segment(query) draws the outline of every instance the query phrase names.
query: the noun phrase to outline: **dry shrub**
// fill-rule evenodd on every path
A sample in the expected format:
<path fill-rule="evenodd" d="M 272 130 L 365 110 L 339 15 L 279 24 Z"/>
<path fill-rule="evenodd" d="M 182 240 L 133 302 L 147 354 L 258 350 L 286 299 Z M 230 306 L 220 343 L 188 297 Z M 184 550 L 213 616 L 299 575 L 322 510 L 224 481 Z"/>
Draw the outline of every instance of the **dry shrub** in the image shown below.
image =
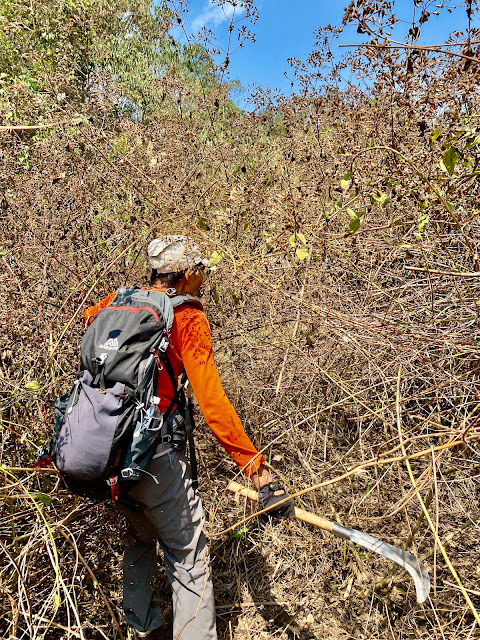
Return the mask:
<path fill-rule="evenodd" d="M 51 431 L 53 399 L 74 380 L 83 308 L 123 283 L 145 282 L 147 240 L 166 232 L 188 232 L 207 250 L 224 256 L 205 286 L 204 300 L 211 322 L 217 361 L 226 390 L 254 442 L 262 448 L 278 476 L 293 493 L 324 481 L 323 489 L 305 494 L 297 504 L 402 547 L 411 536 L 410 548 L 426 563 L 434 584 L 429 602 L 417 606 L 410 578 L 384 561 L 297 522 L 281 524 L 250 521 L 234 535 L 217 535 L 254 507 L 233 501 L 225 486 L 237 473 L 199 418 L 197 441 L 216 589 L 220 637 L 417 638 L 479 638 L 472 608 L 479 607 L 478 495 L 479 243 L 476 95 L 462 87 L 468 110 L 457 104 L 443 109 L 445 84 L 431 82 L 427 102 L 416 101 L 429 112 L 419 121 L 411 117 L 413 95 L 386 85 L 385 77 L 373 91 L 375 101 L 366 100 L 356 88 L 322 97 L 307 95 L 251 115 L 215 112 L 209 121 L 171 114 L 147 125 L 92 119 L 88 124 L 56 128 L 33 140 L 22 134 L 1 133 L 2 331 L 1 367 L 2 465 L 9 469 L 27 466 Z M 120 638 L 120 559 L 124 525 L 109 505 L 93 506 L 68 496 L 49 473 L 6 471 L 2 491 L 1 627 L 5 637 Z M 434 532 L 424 519 L 402 455 L 405 447 L 419 492 L 429 506 Z M 469 608 L 435 542 L 438 535 L 472 602 Z M 168 608 L 166 577 L 159 575 L 158 598 Z M 447 80 L 455 82 L 454 65 Z"/>

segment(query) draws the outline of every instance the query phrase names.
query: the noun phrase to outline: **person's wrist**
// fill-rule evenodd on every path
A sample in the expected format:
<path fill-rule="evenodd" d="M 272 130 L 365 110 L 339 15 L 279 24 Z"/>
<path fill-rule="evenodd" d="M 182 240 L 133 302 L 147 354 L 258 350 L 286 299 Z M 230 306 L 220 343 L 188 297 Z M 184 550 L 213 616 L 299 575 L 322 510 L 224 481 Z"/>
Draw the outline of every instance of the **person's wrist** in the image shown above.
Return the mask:
<path fill-rule="evenodd" d="M 270 473 L 264 465 L 261 465 L 257 471 L 253 473 L 250 477 L 254 485 L 257 490 L 273 481 L 273 479 Z"/>

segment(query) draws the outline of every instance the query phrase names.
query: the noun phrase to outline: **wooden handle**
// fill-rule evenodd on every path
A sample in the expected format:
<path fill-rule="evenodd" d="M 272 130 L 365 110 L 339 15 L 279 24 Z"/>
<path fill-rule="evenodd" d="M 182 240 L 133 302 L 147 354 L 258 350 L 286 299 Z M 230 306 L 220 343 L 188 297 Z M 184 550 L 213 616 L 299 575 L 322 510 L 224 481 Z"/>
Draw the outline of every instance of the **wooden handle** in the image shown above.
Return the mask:
<path fill-rule="evenodd" d="M 295 517 L 300 520 L 321 529 L 332 532 L 333 523 L 325 519 L 310 512 L 301 509 L 295 506 Z M 234 481 L 231 481 L 227 488 L 234 493 L 238 494 L 258 502 L 258 495 L 256 491 L 246 487 Z"/>

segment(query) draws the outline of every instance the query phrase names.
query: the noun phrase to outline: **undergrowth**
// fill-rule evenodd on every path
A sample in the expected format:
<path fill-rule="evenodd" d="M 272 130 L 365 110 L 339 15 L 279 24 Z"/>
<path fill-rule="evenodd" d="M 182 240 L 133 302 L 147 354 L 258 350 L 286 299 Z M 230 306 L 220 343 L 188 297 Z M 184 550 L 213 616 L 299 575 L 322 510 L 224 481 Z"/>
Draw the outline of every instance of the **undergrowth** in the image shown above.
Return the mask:
<path fill-rule="evenodd" d="M 61 109 L 67 123 L 36 130 L 8 130 L 0 133 L 1 317 L 0 383 L 2 488 L 0 629 L 7 638 L 120 638 L 125 632 L 120 613 L 123 522 L 110 505 L 93 505 L 67 495 L 53 472 L 26 470 L 52 429 L 52 403 L 75 379 L 83 309 L 122 284 L 146 282 L 146 242 L 163 233 L 188 233 L 219 263 L 205 284 L 203 298 L 211 324 L 217 362 L 224 385 L 248 432 L 291 493 L 324 482 L 324 486 L 297 499 L 301 507 L 414 552 L 427 566 L 433 583 L 430 599 L 418 606 L 410 578 L 383 559 L 295 521 L 279 524 L 253 519 L 233 533 L 218 535 L 256 507 L 233 499 L 225 487 L 238 473 L 199 418 L 197 437 L 203 500 L 208 516 L 220 638 L 477 638 L 478 630 L 480 555 L 478 547 L 479 327 L 480 296 L 478 181 L 478 62 L 466 67 L 464 59 L 417 56 L 413 73 L 399 53 L 369 48 L 349 63 L 367 75 L 376 63 L 375 84 L 322 91 L 305 76 L 302 94 L 273 103 L 269 94 L 257 95 L 258 109 L 250 115 L 233 108 L 221 83 L 214 94 L 197 93 L 194 112 L 171 107 L 144 123 L 112 112 L 105 93 L 82 119 L 67 103 Z M 9 94 L 9 103 L 28 100 L 32 88 L 15 86 Z M 165 575 L 159 574 L 157 597 L 168 610 L 169 594 Z M 174 106 L 178 90 L 164 78 L 165 100 Z"/>

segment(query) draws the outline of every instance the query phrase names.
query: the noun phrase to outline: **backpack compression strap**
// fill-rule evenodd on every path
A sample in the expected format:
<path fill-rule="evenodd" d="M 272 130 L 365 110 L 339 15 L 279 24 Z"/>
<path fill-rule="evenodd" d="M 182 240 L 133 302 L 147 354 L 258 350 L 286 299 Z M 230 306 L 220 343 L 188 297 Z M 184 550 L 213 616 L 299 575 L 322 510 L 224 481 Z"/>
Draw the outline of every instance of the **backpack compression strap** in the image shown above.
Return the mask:
<path fill-rule="evenodd" d="M 194 489 L 198 488 L 198 470 L 193 435 L 194 426 L 193 405 L 189 387 L 188 402 L 185 411 L 185 422 L 186 434 L 189 448 L 192 480 L 192 486 Z"/>

